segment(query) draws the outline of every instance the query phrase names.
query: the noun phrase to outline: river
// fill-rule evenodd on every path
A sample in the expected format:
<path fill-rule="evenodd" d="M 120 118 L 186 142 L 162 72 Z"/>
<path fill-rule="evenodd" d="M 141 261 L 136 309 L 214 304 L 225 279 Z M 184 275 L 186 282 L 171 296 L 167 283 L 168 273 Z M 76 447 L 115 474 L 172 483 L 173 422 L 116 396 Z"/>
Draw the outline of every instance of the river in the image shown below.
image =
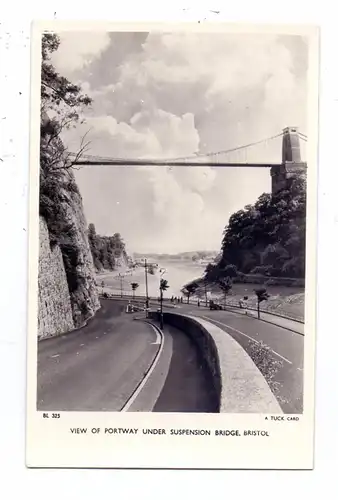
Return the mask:
<path fill-rule="evenodd" d="M 161 261 L 158 268 L 165 271 L 162 277 L 168 281 L 169 288 L 164 295 L 168 297 L 175 296 L 182 296 L 181 290 L 183 286 L 194 279 L 201 277 L 205 269 L 205 265 L 197 264 L 192 262 L 176 261 Z M 129 270 L 123 269 L 111 272 L 105 272 L 98 275 L 97 280 L 99 285 L 103 279 L 105 286 L 110 288 L 115 292 L 120 292 L 122 283 L 123 292 L 131 292 L 131 283 L 135 282 L 139 284 L 136 294 L 145 294 L 145 273 L 144 268 L 139 267 L 133 270 Z M 159 284 L 161 276 L 160 271 L 155 271 L 155 275 L 148 274 L 148 294 L 152 297 L 157 297 L 159 293 Z M 119 273 L 126 274 L 122 281 L 118 276 Z"/>
<path fill-rule="evenodd" d="M 205 265 L 189 261 L 176 260 L 164 261 L 159 261 L 159 269 L 166 269 L 162 277 L 168 281 L 169 289 L 163 294 L 167 297 L 182 295 L 181 288 L 189 282 L 202 276 L 205 269 Z M 135 282 L 139 284 L 136 294 L 145 295 L 145 275 L 144 268 L 140 267 L 133 270 L 121 269 L 116 271 L 100 273 L 97 277 L 97 281 L 99 285 L 103 280 L 105 287 L 109 287 L 114 293 L 120 293 L 122 284 L 123 293 L 127 292 L 131 293 L 131 283 Z M 304 289 L 296 287 L 274 286 L 268 288 L 269 295 L 283 297 L 304 293 Z M 235 283 L 232 289 L 231 295 L 238 297 L 246 295 L 250 296 L 254 296 L 254 290 L 258 285 L 246 283 L 245 284 Z M 155 275 L 148 274 L 148 294 L 152 297 L 157 297 L 159 293 L 160 272 L 156 270 Z M 126 275 L 122 280 L 118 277 L 119 273 Z"/>

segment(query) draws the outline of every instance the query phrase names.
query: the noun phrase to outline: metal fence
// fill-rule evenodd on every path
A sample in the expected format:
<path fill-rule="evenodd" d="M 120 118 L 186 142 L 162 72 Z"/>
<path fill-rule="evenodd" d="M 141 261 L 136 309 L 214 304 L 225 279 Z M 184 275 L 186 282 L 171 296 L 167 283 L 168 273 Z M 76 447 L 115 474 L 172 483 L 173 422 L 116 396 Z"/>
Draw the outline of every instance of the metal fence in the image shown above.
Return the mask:
<path fill-rule="evenodd" d="M 170 304 L 174 305 L 182 303 L 185 304 L 190 303 L 188 304 L 197 305 L 199 301 L 201 307 L 209 307 L 209 299 L 207 302 L 203 299 L 190 298 L 188 303 L 188 298 L 183 297 L 182 300 L 173 301 L 169 298 L 164 298 L 163 301 L 166 305 Z M 260 306 L 260 312 L 273 316 L 291 320 L 299 323 L 304 324 L 304 320 L 294 315 L 286 313 L 272 311 L 265 307 Z M 143 295 L 137 295 L 133 296 L 132 292 L 128 291 L 123 291 L 123 293 L 111 292 L 106 292 L 109 297 L 105 297 L 102 293 L 99 294 L 101 298 L 116 298 L 141 300 L 145 301 L 146 297 Z M 230 299 L 225 302 L 217 299 L 217 303 L 224 307 L 230 307 L 239 310 L 247 310 L 255 312 L 257 311 L 257 308 L 251 306 L 243 305 L 243 307 L 240 307 L 239 303 Z M 149 301 L 154 302 L 160 303 L 160 297 L 148 296 Z"/>

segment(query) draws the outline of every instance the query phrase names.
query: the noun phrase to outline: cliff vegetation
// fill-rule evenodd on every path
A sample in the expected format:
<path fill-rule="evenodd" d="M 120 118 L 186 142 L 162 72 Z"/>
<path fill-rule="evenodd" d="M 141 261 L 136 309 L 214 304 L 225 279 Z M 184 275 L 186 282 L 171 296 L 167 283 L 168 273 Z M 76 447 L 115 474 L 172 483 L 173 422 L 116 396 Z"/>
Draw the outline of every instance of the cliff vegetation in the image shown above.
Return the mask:
<path fill-rule="evenodd" d="M 94 279 L 94 268 L 87 235 L 87 226 L 84 215 L 81 196 L 77 186 L 72 168 L 74 160 L 85 152 L 88 145 L 83 137 L 76 158 L 71 156 L 65 147 L 61 138 L 62 134 L 68 129 L 75 126 L 80 119 L 80 114 L 82 107 L 90 105 L 91 99 L 82 92 L 80 87 L 71 83 L 68 79 L 59 74 L 52 65 L 50 58 L 51 54 L 59 48 L 60 40 L 56 34 L 44 34 L 42 38 L 41 97 L 40 163 L 40 216 L 46 221 L 51 249 L 58 246 L 61 252 L 69 290 L 73 316 L 74 325 L 78 326 L 98 309 L 99 305 L 98 297 Z"/>
<path fill-rule="evenodd" d="M 296 177 L 288 179 L 286 188 L 274 194 L 262 194 L 254 205 L 249 205 L 231 216 L 227 225 L 224 230 L 219 262 L 207 266 L 205 276 L 209 282 L 217 281 L 221 277 L 230 277 L 238 281 L 257 281 L 261 277 L 273 279 L 287 282 L 293 279 L 303 280 L 305 276 L 306 198 L 306 187 L 304 179 Z"/>
<path fill-rule="evenodd" d="M 93 260 L 94 266 L 97 271 L 106 270 L 114 270 L 122 263 L 127 263 L 128 258 L 124 242 L 121 237 L 120 233 L 116 233 L 112 236 L 102 236 L 96 233 L 95 225 L 91 223 L 88 227 L 88 235 L 89 243 Z"/>

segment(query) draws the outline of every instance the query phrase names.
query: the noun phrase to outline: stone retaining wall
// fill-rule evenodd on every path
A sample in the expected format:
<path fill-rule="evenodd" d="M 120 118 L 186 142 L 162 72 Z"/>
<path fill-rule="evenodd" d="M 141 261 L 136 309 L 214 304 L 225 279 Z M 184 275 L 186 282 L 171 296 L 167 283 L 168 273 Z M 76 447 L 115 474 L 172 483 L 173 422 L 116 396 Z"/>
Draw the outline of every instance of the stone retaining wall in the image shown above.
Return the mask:
<path fill-rule="evenodd" d="M 277 401 L 264 377 L 244 349 L 228 334 L 213 324 L 200 318 L 176 313 L 164 312 L 164 324 L 171 325 L 189 335 L 195 343 L 201 354 L 213 378 L 215 390 L 219 400 L 219 412 L 230 413 L 260 413 L 279 414 L 283 413 Z M 159 321 L 159 312 L 150 312 L 150 318 Z"/>
<path fill-rule="evenodd" d="M 71 303 L 69 291 L 61 251 L 57 244 L 52 250 L 50 247 L 47 225 L 43 218 L 40 216 L 39 227 L 39 240 L 40 246 L 39 253 L 38 302 L 38 338 L 40 339 L 64 333 L 74 328 Z"/>

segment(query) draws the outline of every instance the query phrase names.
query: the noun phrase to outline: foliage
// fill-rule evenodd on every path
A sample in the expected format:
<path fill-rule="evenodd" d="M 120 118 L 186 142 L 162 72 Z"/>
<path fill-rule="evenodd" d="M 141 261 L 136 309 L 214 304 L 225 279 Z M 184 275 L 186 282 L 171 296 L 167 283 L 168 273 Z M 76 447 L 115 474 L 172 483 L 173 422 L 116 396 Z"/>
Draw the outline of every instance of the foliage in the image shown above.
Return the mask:
<path fill-rule="evenodd" d="M 262 194 L 254 205 L 248 205 L 231 216 L 223 234 L 221 260 L 216 264 L 210 264 L 206 267 L 205 274 L 208 281 L 214 281 L 229 274 L 229 265 L 238 274 L 238 278 L 244 274 L 260 274 L 268 276 L 291 278 L 304 278 L 305 273 L 306 188 L 304 179 L 299 177 L 289 178 L 284 189 L 274 194 Z"/>
<path fill-rule="evenodd" d="M 197 283 L 196 282 L 192 282 L 185 285 L 186 286 L 182 289 L 182 293 L 186 296 L 187 296 L 188 302 L 189 304 L 189 301 L 192 294 L 193 296 L 199 287 Z"/>
<path fill-rule="evenodd" d="M 232 288 L 232 281 L 230 277 L 224 277 L 226 278 L 222 278 L 218 281 L 218 285 L 219 287 L 222 291 L 226 300 L 226 296 L 228 295 Z"/>
<path fill-rule="evenodd" d="M 167 280 L 162 278 L 160 281 L 160 290 L 163 292 L 167 290 L 168 288 L 169 290 L 169 285 Z"/>
<path fill-rule="evenodd" d="M 45 218 L 49 232 L 51 246 L 59 244 L 62 254 L 66 272 L 68 285 L 70 292 L 75 292 L 80 284 L 77 270 L 79 251 L 74 242 L 74 230 L 71 223 L 66 222 L 66 217 L 64 204 L 68 201 L 66 193 L 79 194 L 73 173 L 67 169 L 61 167 L 68 167 L 66 150 L 60 138 L 60 133 L 79 120 L 79 113 L 82 106 L 88 105 L 91 101 L 89 97 L 81 93 L 80 87 L 73 84 L 55 70 L 50 60 L 51 54 L 59 48 L 60 40 L 56 34 L 46 34 L 42 36 L 41 92 L 40 165 L 40 193 L 39 208 L 40 214 Z"/>
<path fill-rule="evenodd" d="M 233 278 L 237 277 L 238 273 L 237 267 L 235 265 L 231 264 L 230 264 L 226 266 L 225 267 L 222 271 L 222 276 L 225 277 Z"/>
<path fill-rule="evenodd" d="M 133 292 L 133 296 L 135 299 L 135 293 L 136 289 L 140 286 L 139 285 L 137 282 L 133 282 L 132 284 L 131 282 L 131 287 Z"/>
<path fill-rule="evenodd" d="M 220 273 L 220 269 L 218 265 L 210 263 L 206 266 L 205 273 L 205 279 L 210 282 L 216 281 L 219 277 Z"/>
<path fill-rule="evenodd" d="M 124 255 L 126 258 L 125 244 L 122 239 L 120 234 L 116 233 L 112 236 L 101 236 L 96 233 L 95 225 L 91 223 L 88 227 L 88 240 L 93 259 L 94 267 L 98 270 L 104 269 L 111 270 L 115 270 L 116 259 Z"/>
<path fill-rule="evenodd" d="M 263 301 L 264 301 L 268 300 L 269 296 L 269 295 L 267 292 L 266 288 L 259 288 L 254 290 L 256 294 L 258 302 L 260 303 Z"/>
<path fill-rule="evenodd" d="M 232 288 L 232 279 L 228 276 L 224 277 L 226 278 L 220 278 L 217 283 L 223 294 L 225 303 L 226 303 L 226 298 L 227 296 L 230 292 Z"/>
<path fill-rule="evenodd" d="M 68 232 L 62 227 L 62 217 L 60 205 L 64 200 L 63 189 L 70 192 L 79 193 L 74 177 L 68 171 L 71 165 L 68 154 L 60 137 L 64 130 L 76 125 L 80 118 L 80 112 L 83 106 L 87 106 L 91 103 L 91 99 L 81 92 L 81 88 L 77 85 L 72 84 L 69 80 L 58 73 L 51 62 L 51 55 L 59 48 L 60 40 L 56 34 L 45 33 L 42 37 L 41 91 L 41 117 L 40 140 L 40 214 L 45 217 L 48 228 L 51 232 L 51 241 L 57 239 L 59 234 Z M 82 154 L 87 145 L 82 142 L 80 148 L 79 154 Z"/>
<path fill-rule="evenodd" d="M 262 287 L 263 288 L 256 289 L 254 290 L 257 297 L 257 307 L 258 319 L 260 319 L 260 303 L 264 301 L 268 300 L 269 296 L 268 292 L 267 292 L 266 288 Z"/>
<path fill-rule="evenodd" d="M 42 44 L 41 48 L 42 54 L 41 77 L 41 108 L 42 112 L 47 112 L 54 111 L 57 116 L 67 116 L 72 122 L 79 120 L 79 108 L 89 105 L 92 101 L 91 98 L 81 92 L 81 87 L 72 83 L 66 78 L 57 72 L 51 62 L 51 54 L 58 50 L 60 43 L 60 39 L 57 34 L 45 33 L 42 37 Z M 63 109 L 61 105 L 65 105 Z"/>
<path fill-rule="evenodd" d="M 276 375 L 283 366 L 283 362 L 276 359 L 276 358 L 271 348 L 261 341 L 256 342 L 249 340 L 249 354 L 253 361 L 264 377 L 273 393 L 274 393 L 279 400 L 278 396 L 280 384 L 275 380 Z"/>

